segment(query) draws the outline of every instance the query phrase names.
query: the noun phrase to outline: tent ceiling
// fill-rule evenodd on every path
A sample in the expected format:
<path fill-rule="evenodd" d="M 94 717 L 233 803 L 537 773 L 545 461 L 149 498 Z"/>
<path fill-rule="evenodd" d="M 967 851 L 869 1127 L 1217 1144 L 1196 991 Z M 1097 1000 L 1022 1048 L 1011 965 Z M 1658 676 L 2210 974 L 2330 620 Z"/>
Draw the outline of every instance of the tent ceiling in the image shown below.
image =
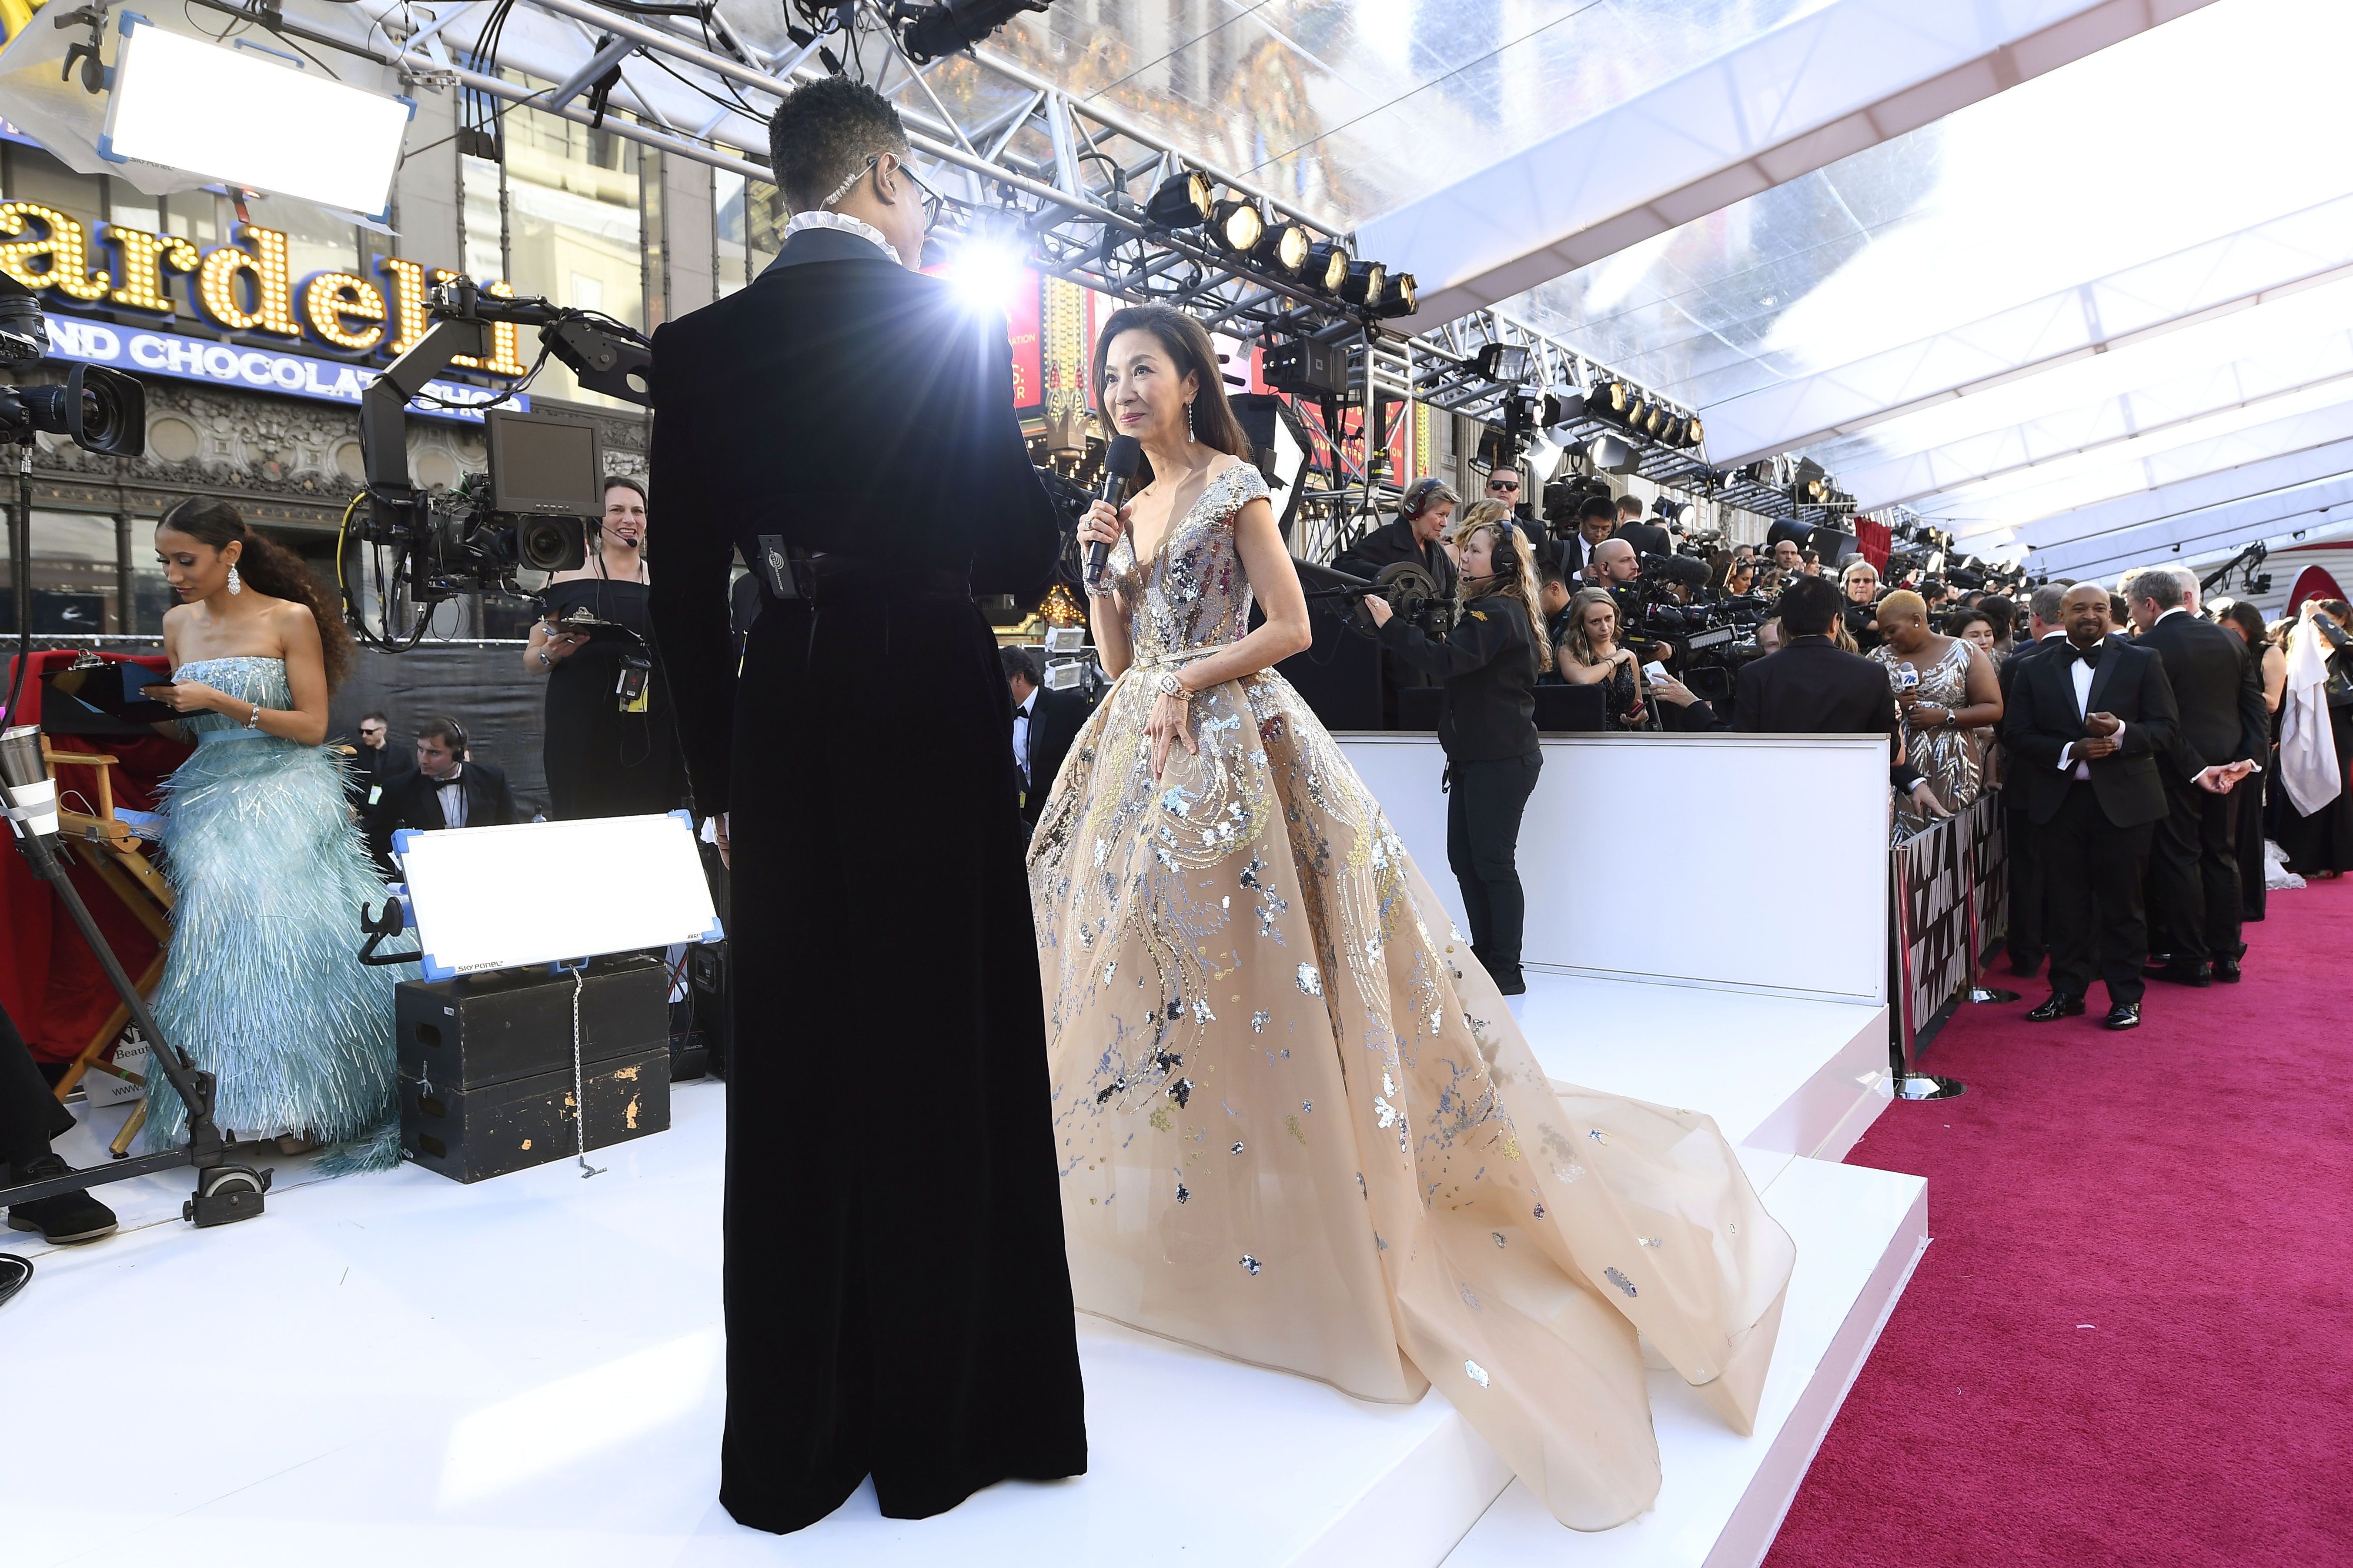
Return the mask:
<path fill-rule="evenodd" d="M 2219 0 L 2216 4 L 1532 290 L 1506 307 L 1704 412 L 1714 462 L 1799 448 L 1852 486 L 1865 506 L 1901 501 L 1958 528 L 2013 528 L 2048 553 L 2087 501 L 2287 449 L 2332 397 L 2298 392 L 2353 369 L 2346 279 L 2353 268 L 2353 148 L 2333 128 L 2330 64 L 2353 45 L 2353 11 L 2317 0 Z M 2227 81 L 2262 82 L 2221 114 L 2184 112 Z"/>

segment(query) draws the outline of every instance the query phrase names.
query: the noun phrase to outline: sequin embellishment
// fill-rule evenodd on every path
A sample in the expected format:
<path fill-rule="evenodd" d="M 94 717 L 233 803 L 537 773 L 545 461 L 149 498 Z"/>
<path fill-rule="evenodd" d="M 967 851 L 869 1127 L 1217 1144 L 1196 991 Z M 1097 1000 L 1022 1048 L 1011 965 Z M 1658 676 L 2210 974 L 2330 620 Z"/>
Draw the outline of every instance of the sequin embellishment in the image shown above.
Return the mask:
<path fill-rule="evenodd" d="M 1465 1373 L 1475 1383 L 1482 1388 L 1490 1386 L 1490 1376 L 1486 1370 L 1473 1360 L 1465 1360 L 1464 1366 Z"/>
<path fill-rule="evenodd" d="M 1303 963 L 1297 968 L 1297 986 L 1304 994 L 1319 997 L 1323 995 L 1323 987 L 1319 972 L 1314 964 Z"/>
<path fill-rule="evenodd" d="M 1630 1299 L 1638 1295 L 1637 1288 L 1620 1270 L 1614 1267 L 1605 1268 L 1605 1279 L 1620 1289 Z"/>
<path fill-rule="evenodd" d="M 1240 1258 L 1240 1264 L 1250 1276 L 1255 1277 L 1261 1271 L 1261 1265 L 1254 1257 L 1245 1254 Z"/>
<path fill-rule="evenodd" d="M 1271 1014 L 1265 1010 L 1259 1010 L 1251 1016 L 1250 1026 L 1254 1033 L 1264 1033 Z"/>

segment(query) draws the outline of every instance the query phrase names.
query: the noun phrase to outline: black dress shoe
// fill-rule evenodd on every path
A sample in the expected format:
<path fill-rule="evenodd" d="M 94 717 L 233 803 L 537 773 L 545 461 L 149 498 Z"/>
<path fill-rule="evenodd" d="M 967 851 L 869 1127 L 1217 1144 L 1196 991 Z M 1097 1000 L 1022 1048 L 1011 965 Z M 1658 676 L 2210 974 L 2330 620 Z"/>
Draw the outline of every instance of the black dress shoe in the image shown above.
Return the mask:
<path fill-rule="evenodd" d="M 2067 995 L 2054 992 L 2045 1002 L 2030 1011 L 2025 1016 L 2030 1022 L 2048 1022 L 2069 1016 L 2081 1016 L 2086 1011 L 2085 1000 L 2080 995 Z"/>
<path fill-rule="evenodd" d="M 83 1192 L 70 1192 L 44 1199 L 16 1204 L 8 1209 L 7 1226 L 12 1230 L 38 1233 L 52 1245 L 72 1245 L 95 1241 L 115 1232 L 118 1221 L 112 1211 Z M 66 1176 L 73 1169 L 53 1152 L 27 1163 L 12 1178 L 19 1184 Z"/>
<path fill-rule="evenodd" d="M 2151 977 L 2196 988 L 2204 988 L 2211 985 L 2211 980 L 2209 965 L 2203 961 L 2194 962 L 2175 962 L 2147 972 Z"/>
<path fill-rule="evenodd" d="M 2222 983 L 2238 984 L 2242 979 L 2240 963 L 2235 958 L 2215 959 L 2212 967 L 2212 979 Z"/>
<path fill-rule="evenodd" d="M 2141 1021 L 2141 1007 L 2138 1002 L 2114 1005 L 2103 1020 L 2104 1027 L 2112 1030 L 2123 1030 L 2137 1027 Z"/>

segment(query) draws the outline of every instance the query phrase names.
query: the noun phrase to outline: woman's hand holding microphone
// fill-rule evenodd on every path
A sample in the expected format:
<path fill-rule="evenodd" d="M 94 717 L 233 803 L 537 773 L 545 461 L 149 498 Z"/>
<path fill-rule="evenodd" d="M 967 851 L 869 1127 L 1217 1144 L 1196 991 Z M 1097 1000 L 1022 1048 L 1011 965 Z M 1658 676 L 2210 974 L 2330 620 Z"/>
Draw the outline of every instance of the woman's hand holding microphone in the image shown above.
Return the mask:
<path fill-rule="evenodd" d="M 1124 533 L 1129 513 L 1125 508 L 1114 510 L 1107 501 L 1096 500 L 1078 525 L 1077 537 L 1083 552 L 1091 552 L 1092 546 L 1099 543 L 1108 547 L 1115 545 Z M 1108 581 L 1096 581 L 1091 575 L 1085 586 L 1090 595 L 1103 597 L 1112 596 L 1116 591 Z"/>

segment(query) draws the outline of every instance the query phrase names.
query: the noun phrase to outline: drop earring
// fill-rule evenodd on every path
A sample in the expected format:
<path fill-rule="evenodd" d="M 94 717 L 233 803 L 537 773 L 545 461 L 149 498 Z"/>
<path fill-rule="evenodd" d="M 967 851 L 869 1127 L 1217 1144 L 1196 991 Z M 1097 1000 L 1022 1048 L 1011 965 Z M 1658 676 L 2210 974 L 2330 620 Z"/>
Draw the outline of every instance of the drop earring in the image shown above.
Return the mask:
<path fill-rule="evenodd" d="M 1196 439 L 1195 427 L 1195 405 L 1189 401 L 1186 404 L 1187 423 L 1187 444 L 1194 444 Z"/>
<path fill-rule="evenodd" d="M 241 578 L 235 563 L 231 563 L 228 569 L 227 583 L 228 592 L 233 595 L 241 593 Z"/>

